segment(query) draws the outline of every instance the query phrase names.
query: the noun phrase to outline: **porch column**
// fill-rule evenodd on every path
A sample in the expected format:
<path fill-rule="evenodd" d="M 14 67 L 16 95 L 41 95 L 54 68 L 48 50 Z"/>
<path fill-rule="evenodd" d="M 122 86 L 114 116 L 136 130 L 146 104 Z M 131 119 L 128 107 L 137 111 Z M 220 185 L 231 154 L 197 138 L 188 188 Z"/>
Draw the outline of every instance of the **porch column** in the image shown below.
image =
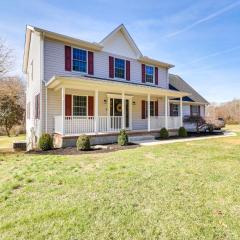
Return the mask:
<path fill-rule="evenodd" d="M 165 96 L 165 128 L 168 129 L 168 98 L 169 97 Z"/>
<path fill-rule="evenodd" d="M 98 133 L 99 129 L 99 119 L 98 115 L 99 115 L 98 111 L 99 99 L 99 93 L 97 88 L 95 91 L 95 95 L 94 100 L 95 98 L 94 109 L 94 130 L 96 134 Z"/>
<path fill-rule="evenodd" d="M 151 123 L 150 119 L 151 121 L 150 116 L 150 94 L 148 94 L 147 105 L 147 109 L 148 117 L 147 115 L 148 119 L 148 130 L 150 133 L 151 127 Z"/>
<path fill-rule="evenodd" d="M 182 101 L 182 97 L 180 97 L 180 125 L 182 128 L 183 124 L 183 113 L 182 110 L 183 112 Z"/>
<path fill-rule="evenodd" d="M 122 129 L 125 129 L 125 94 L 126 93 L 122 92 Z"/>
<path fill-rule="evenodd" d="M 66 134 L 65 133 L 65 89 L 63 86 L 61 90 L 62 96 L 62 135 Z"/>

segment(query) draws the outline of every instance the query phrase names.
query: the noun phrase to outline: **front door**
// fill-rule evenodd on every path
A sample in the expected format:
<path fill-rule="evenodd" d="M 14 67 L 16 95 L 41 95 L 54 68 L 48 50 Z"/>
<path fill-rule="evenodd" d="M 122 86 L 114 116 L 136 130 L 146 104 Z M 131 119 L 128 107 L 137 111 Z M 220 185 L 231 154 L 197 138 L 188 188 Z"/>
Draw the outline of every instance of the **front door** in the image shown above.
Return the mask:
<path fill-rule="evenodd" d="M 122 113 L 122 99 L 114 98 L 110 98 L 110 116 L 112 117 L 111 120 L 111 128 L 116 128 L 120 129 L 122 128 L 121 124 L 122 125 L 121 119 Z M 127 99 L 125 99 L 125 126 L 128 130 L 130 122 L 129 117 L 129 100 Z"/>

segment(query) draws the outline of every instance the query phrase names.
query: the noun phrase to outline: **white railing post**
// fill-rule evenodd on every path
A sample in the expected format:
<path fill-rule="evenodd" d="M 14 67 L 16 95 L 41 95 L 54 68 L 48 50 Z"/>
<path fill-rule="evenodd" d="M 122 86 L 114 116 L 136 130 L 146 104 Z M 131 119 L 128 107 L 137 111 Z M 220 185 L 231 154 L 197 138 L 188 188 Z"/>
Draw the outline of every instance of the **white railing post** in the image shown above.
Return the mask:
<path fill-rule="evenodd" d="M 182 101 L 182 97 L 180 97 L 180 125 L 182 128 L 183 124 L 183 110 Z"/>
<path fill-rule="evenodd" d="M 168 129 L 168 98 L 169 97 L 165 96 L 165 128 Z"/>
<path fill-rule="evenodd" d="M 147 109 L 148 117 L 147 115 L 148 119 L 148 130 L 150 133 L 151 128 L 151 124 L 150 113 L 150 94 L 148 94 L 147 105 Z"/>
<path fill-rule="evenodd" d="M 98 90 L 99 89 L 95 90 L 95 102 L 94 111 L 95 109 L 94 116 L 94 130 L 96 134 L 98 133 L 99 129 L 99 118 L 98 114 L 99 115 L 98 111 L 99 99 L 99 94 Z"/>
<path fill-rule="evenodd" d="M 61 91 L 62 95 L 62 100 L 61 98 L 62 102 L 62 135 L 66 134 L 65 133 L 65 89 L 66 88 L 62 87 L 62 93 Z"/>
<path fill-rule="evenodd" d="M 126 93 L 122 92 L 122 129 L 125 129 L 125 94 Z"/>

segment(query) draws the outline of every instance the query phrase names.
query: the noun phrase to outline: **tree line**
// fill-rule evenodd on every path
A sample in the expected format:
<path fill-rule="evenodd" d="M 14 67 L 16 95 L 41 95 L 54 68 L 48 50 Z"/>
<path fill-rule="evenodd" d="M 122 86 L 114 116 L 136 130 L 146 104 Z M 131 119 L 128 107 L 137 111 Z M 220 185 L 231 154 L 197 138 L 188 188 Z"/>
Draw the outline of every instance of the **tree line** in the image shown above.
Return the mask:
<path fill-rule="evenodd" d="M 13 69 L 14 71 L 15 62 L 13 50 L 8 47 L 6 43 L 2 40 L 0 40 L 0 134 L 7 134 L 9 137 L 12 129 L 16 126 L 22 126 L 22 130 L 25 120 L 25 85 L 22 78 L 18 76 L 13 76 L 10 74 Z"/>
<path fill-rule="evenodd" d="M 213 118 L 217 119 L 218 118 L 223 118 L 227 124 L 240 124 L 240 99 L 234 99 L 234 100 L 227 102 L 219 104 L 213 103 L 209 105 L 206 109 L 206 116 L 209 118 Z"/>

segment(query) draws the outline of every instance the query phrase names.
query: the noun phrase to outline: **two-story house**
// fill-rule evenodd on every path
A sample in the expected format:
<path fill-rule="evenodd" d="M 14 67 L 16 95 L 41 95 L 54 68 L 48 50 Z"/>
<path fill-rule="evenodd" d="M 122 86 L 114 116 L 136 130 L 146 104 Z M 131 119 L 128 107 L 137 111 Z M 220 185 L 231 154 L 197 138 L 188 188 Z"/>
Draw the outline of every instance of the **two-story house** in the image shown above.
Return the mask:
<path fill-rule="evenodd" d="M 23 69 L 27 79 L 26 102 L 26 128 L 28 149 L 34 147 L 42 133 L 49 133 L 54 135 L 55 144 L 60 147 L 74 145 L 78 136 L 82 134 L 90 135 L 92 144 L 114 142 L 120 129 L 127 129 L 130 135 L 152 134 L 156 136 L 162 127 L 166 127 L 173 135 L 183 123 L 183 115 L 200 115 L 204 116 L 206 101 L 184 81 L 178 76 L 169 74 L 169 70 L 174 65 L 144 56 L 139 49 L 124 26 L 120 25 L 108 35 L 99 43 L 93 43 L 74 38 L 35 27 L 27 26 L 26 30 Z"/>

